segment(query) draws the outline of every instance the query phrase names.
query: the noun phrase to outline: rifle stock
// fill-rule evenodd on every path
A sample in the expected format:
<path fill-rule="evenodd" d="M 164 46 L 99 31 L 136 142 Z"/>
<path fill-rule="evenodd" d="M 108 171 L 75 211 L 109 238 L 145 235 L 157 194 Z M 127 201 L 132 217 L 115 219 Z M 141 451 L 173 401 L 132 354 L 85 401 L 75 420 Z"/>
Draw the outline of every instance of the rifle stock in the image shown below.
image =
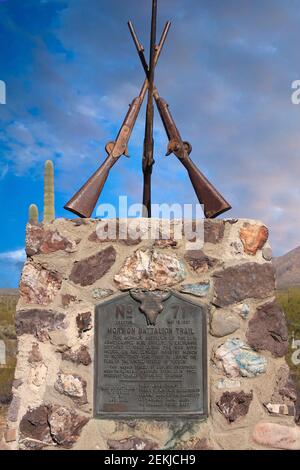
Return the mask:
<path fill-rule="evenodd" d="M 214 218 L 231 209 L 230 205 L 197 167 L 189 157 L 188 146 L 191 151 L 191 145 L 187 142 L 183 142 L 169 109 L 169 107 L 165 100 L 159 97 L 157 90 L 155 90 L 154 95 L 158 110 L 170 142 L 169 141 L 168 153 L 166 154 L 174 153 L 186 169 L 198 199 L 203 206 L 204 213 L 206 218 Z"/>
<path fill-rule="evenodd" d="M 126 153 L 127 146 L 134 126 L 148 89 L 148 79 L 146 78 L 141 89 L 139 96 L 134 99 L 127 114 L 111 151 L 106 159 L 100 167 L 71 199 L 63 208 L 83 218 L 90 218 L 99 198 L 110 171 L 119 158 Z M 165 26 L 158 46 L 155 52 L 154 66 L 158 61 L 169 31 L 171 23 L 167 22 Z"/>

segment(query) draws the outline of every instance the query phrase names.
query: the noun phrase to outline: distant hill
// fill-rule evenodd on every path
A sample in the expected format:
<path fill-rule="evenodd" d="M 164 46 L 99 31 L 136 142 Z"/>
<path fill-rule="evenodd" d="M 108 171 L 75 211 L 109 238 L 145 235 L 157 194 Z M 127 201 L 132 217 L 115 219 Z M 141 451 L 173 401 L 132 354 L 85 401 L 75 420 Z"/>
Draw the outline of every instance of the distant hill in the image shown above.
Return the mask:
<path fill-rule="evenodd" d="M 273 262 L 276 272 L 276 281 L 277 289 L 286 289 L 292 287 L 300 287 L 300 246 L 282 256 L 275 258 Z"/>
<path fill-rule="evenodd" d="M 19 291 L 16 287 L 16 289 L 10 288 L 0 288 L 0 296 L 6 296 L 8 295 L 19 296 Z"/>

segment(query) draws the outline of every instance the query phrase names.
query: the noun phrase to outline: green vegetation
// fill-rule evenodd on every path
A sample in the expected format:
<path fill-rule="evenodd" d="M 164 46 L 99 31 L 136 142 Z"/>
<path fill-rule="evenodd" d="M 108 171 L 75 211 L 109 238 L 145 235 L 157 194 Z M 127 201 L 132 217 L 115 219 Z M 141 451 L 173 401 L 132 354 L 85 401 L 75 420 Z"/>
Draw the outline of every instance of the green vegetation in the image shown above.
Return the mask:
<path fill-rule="evenodd" d="M 38 208 L 35 204 L 31 204 L 29 208 L 29 223 L 34 224 L 34 223 L 38 223 L 39 215 Z"/>
<path fill-rule="evenodd" d="M 45 165 L 45 169 L 44 190 L 44 222 L 52 222 L 55 218 L 54 195 L 54 166 L 52 161 L 48 160 Z"/>
<path fill-rule="evenodd" d="M 16 358 L 14 357 L 9 357 L 8 361 L 6 366 L 0 368 L 0 403 L 3 404 L 7 404 L 11 401 L 12 395 L 12 384 L 14 379 L 14 375 L 16 363 Z"/>
<path fill-rule="evenodd" d="M 47 160 L 45 164 L 44 181 L 44 223 L 51 222 L 55 219 L 55 204 L 54 181 L 54 166 L 52 160 Z M 39 212 L 38 208 L 35 204 L 31 204 L 29 208 L 29 223 L 38 223 L 39 216 Z"/>
<path fill-rule="evenodd" d="M 293 376 L 297 385 L 297 387 L 300 391 L 300 365 L 296 366 L 296 365 L 292 363 L 291 358 L 292 354 L 296 351 L 292 349 L 292 342 L 293 338 L 300 341 L 300 288 L 294 287 L 286 290 L 278 291 L 277 298 L 285 313 L 287 320 L 289 332 L 289 349 L 287 359 Z M 300 351 L 299 354 L 300 357 Z"/>
<path fill-rule="evenodd" d="M 16 306 L 18 299 L 18 294 L 0 294 L 0 339 L 5 340 L 7 355 L 7 364 L 0 367 L 0 422 L 1 420 L 1 405 L 5 405 L 9 403 L 12 397 L 11 396 L 12 383 L 14 378 L 14 374 L 16 362 L 16 336 L 14 323 L 15 319 Z"/>
<path fill-rule="evenodd" d="M 1 295 L 0 293 L 0 327 L 5 326 L 14 325 L 14 318 L 16 309 L 16 305 L 18 300 L 18 296 L 16 295 Z"/>

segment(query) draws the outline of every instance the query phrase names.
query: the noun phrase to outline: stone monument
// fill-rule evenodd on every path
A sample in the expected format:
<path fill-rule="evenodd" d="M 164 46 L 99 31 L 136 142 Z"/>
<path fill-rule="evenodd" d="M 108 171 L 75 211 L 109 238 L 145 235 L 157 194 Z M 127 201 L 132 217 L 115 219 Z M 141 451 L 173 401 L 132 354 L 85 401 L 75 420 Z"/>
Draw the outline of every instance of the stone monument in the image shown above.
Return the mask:
<path fill-rule="evenodd" d="M 179 238 L 173 236 L 179 225 L 176 220 L 171 222 L 171 237 L 151 237 L 153 226 L 161 236 L 168 221 L 153 219 L 134 219 L 116 221 L 119 231 L 121 224 L 134 225 L 136 236 L 131 237 L 129 228 L 127 238 L 99 239 L 99 225 L 103 227 L 109 222 L 90 219 L 58 219 L 50 223 L 28 224 L 26 249 L 28 257 L 22 274 L 16 320 L 18 339 L 18 353 L 12 401 L 8 415 L 6 442 L 11 449 L 259 449 L 273 448 L 300 449 L 300 429 L 294 424 L 294 404 L 296 396 L 285 359 L 288 345 L 288 335 L 284 315 L 274 298 L 275 283 L 267 229 L 261 222 L 250 220 L 204 220 L 204 247 L 192 249 L 186 234 Z"/>

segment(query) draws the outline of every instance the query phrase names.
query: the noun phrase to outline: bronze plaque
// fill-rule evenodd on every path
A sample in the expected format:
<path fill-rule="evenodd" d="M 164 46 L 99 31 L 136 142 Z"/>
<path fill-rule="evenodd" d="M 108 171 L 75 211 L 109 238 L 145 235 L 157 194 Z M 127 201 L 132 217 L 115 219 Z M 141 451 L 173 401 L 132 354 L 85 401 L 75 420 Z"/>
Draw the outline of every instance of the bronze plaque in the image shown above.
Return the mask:
<path fill-rule="evenodd" d="M 202 418 L 207 416 L 207 353 L 206 316 L 204 307 L 189 301 L 174 293 L 130 292 L 96 306 L 94 416 L 100 418 L 151 418 L 156 419 L 183 418 Z"/>

